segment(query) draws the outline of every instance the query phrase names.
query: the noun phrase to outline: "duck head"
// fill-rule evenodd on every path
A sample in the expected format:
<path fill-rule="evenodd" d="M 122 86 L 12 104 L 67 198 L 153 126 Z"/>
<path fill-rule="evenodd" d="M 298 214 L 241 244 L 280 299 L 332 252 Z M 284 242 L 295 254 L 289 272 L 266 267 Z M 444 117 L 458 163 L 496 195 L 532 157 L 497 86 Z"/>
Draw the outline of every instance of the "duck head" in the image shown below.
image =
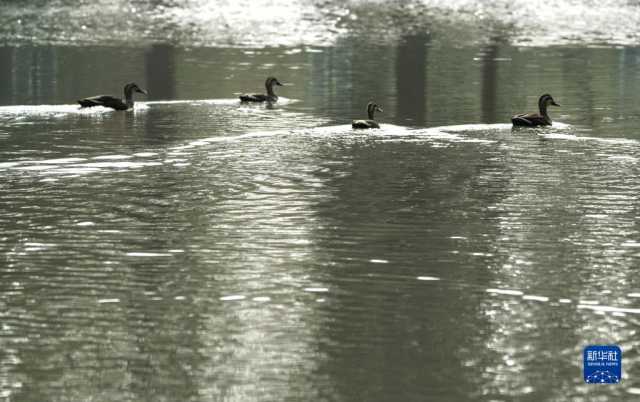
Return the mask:
<path fill-rule="evenodd" d="M 367 109 L 368 117 L 370 120 L 374 120 L 374 113 L 377 111 L 382 113 L 383 111 L 383 109 L 377 104 L 373 102 L 369 102 L 367 106 Z"/>
<path fill-rule="evenodd" d="M 279 82 L 277 78 L 273 77 L 268 77 L 266 80 L 265 85 L 268 94 L 272 96 L 276 94 L 273 91 L 273 86 L 275 85 L 279 86 L 283 86 L 283 84 Z"/>
<path fill-rule="evenodd" d="M 147 95 L 148 95 L 148 92 L 140 88 L 137 84 L 133 83 L 128 83 L 130 84 L 125 85 L 124 90 L 126 97 L 130 97 L 133 93 L 134 92 L 141 93 Z"/>
<path fill-rule="evenodd" d="M 539 108 L 542 115 L 546 114 L 546 110 L 549 105 L 555 106 L 559 107 L 560 105 L 554 101 L 554 100 L 551 95 L 547 94 L 543 94 L 539 99 Z M 542 112 L 544 111 L 545 113 Z"/>

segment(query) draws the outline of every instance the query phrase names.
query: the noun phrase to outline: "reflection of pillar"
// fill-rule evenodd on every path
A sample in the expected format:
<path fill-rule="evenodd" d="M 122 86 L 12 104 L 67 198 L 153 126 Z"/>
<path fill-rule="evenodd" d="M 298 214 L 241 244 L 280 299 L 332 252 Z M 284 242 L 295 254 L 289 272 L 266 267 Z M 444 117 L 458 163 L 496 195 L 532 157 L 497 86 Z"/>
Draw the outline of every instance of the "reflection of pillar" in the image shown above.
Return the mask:
<path fill-rule="evenodd" d="M 598 55 L 606 56 L 612 54 L 608 52 L 601 53 L 592 49 L 579 50 L 573 49 L 567 49 L 561 53 L 562 61 L 562 73 L 567 77 L 572 77 L 572 83 L 577 90 L 577 94 L 576 99 L 571 102 L 583 112 L 581 123 L 592 127 L 599 125 L 602 116 L 596 107 L 593 96 L 597 96 L 596 92 L 598 87 L 594 87 L 594 82 L 601 82 L 594 80 L 591 60 L 597 60 Z M 561 97 L 552 92 L 551 94 L 562 106 L 563 102 Z M 612 64 L 607 64 L 610 72 L 613 66 Z M 609 63 L 611 60 L 603 59 L 603 63 Z M 609 80 L 607 87 L 611 83 Z"/>
<path fill-rule="evenodd" d="M 399 120 L 409 121 L 415 125 L 424 125 L 426 118 L 426 65 L 427 60 L 426 53 L 429 36 L 425 34 L 420 34 L 415 36 L 404 37 L 397 51 L 396 67 L 397 99 L 397 110 L 396 114 Z"/>
<path fill-rule="evenodd" d="M 13 64 L 14 60 L 13 55 L 13 49 L 9 47 L 0 47 L 0 104 L 4 105 L 13 104 L 13 93 L 14 95 L 13 84 L 14 80 L 12 76 Z"/>
<path fill-rule="evenodd" d="M 497 86 L 497 64 L 496 59 L 498 55 L 498 48 L 497 44 L 493 43 L 484 49 L 484 55 L 482 63 L 482 85 L 481 89 L 482 105 L 482 121 L 485 123 L 495 123 L 497 118 L 496 116 Z"/>
<path fill-rule="evenodd" d="M 57 97 L 56 83 L 58 75 L 58 50 L 52 47 L 37 48 L 39 49 L 34 53 L 34 58 L 32 66 L 37 66 L 37 69 L 32 69 L 33 73 L 32 81 L 34 86 L 33 91 L 37 96 L 33 101 L 25 100 L 26 105 L 32 103 L 39 104 L 51 102 L 55 102 Z"/>
<path fill-rule="evenodd" d="M 637 91 L 638 86 L 637 82 L 634 78 L 636 75 L 636 62 L 640 57 L 640 50 L 636 48 L 625 47 L 618 52 L 618 58 L 617 62 L 619 73 L 618 72 L 617 92 L 618 104 L 615 109 L 624 114 L 629 113 L 636 113 L 633 102 L 631 102 L 627 105 L 626 101 L 630 99 L 635 99 L 634 95 Z"/>
<path fill-rule="evenodd" d="M 146 80 L 149 93 L 149 99 L 172 99 L 176 98 L 175 83 L 174 47 L 167 45 L 159 44 L 157 45 L 152 45 L 145 54 Z"/>

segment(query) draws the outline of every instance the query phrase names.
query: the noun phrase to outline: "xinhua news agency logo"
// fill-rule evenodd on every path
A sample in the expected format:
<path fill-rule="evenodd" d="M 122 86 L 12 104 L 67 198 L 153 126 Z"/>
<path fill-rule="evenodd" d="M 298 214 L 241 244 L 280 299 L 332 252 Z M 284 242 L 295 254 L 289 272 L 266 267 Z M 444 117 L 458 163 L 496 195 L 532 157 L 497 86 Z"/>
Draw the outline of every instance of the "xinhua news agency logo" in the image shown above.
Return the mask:
<path fill-rule="evenodd" d="M 606 384 L 619 383 L 622 378 L 622 351 L 618 346 L 612 345 L 590 345 L 585 348 L 583 356 L 584 368 L 584 382 L 591 384 Z"/>

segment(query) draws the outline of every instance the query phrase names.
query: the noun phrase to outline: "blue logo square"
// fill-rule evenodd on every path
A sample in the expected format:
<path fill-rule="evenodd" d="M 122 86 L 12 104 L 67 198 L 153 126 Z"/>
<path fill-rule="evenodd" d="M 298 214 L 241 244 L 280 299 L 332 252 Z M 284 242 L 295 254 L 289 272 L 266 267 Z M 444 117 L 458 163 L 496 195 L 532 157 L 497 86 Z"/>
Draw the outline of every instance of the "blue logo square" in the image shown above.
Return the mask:
<path fill-rule="evenodd" d="M 622 378 L 622 351 L 617 345 L 590 345 L 585 348 L 583 353 L 584 373 L 584 379 L 585 383 L 594 384 L 604 384 L 619 383 Z"/>

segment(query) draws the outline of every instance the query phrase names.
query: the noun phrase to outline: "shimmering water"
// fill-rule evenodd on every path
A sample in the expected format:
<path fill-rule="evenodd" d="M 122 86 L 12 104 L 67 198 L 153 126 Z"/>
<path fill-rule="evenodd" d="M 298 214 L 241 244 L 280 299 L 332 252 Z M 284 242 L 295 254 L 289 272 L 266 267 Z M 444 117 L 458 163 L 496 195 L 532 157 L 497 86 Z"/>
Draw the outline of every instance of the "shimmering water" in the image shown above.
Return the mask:
<path fill-rule="evenodd" d="M 640 23 L 640 8 L 635 1 L 605 0 L 496 0 L 488 1 L 466 0 L 412 0 L 390 1 L 352 0 L 133 0 L 42 0 L 18 1 L 4 0 L 0 14 L 0 40 L 9 43 L 55 44 L 68 46 L 91 45 L 130 46 L 134 44 L 168 43 L 191 47 L 264 46 L 333 45 L 346 38 L 360 37 L 372 43 L 392 43 L 407 34 L 430 33 L 437 42 L 460 45 L 467 43 L 482 44 L 491 43 L 498 35 L 513 44 L 529 46 L 580 44 L 603 44 L 636 45 L 640 39 L 637 28 Z"/>
<path fill-rule="evenodd" d="M 147 43 L 148 36 L 131 34 L 143 44 L 128 47 L 8 44 L 0 48 L 0 396 L 7 401 L 111 400 L 116 401 L 424 401 L 567 401 L 637 400 L 640 393 L 638 341 L 640 305 L 639 158 L 640 50 L 633 47 L 513 47 L 518 35 L 462 44 L 446 36 L 407 31 L 376 44 L 362 27 L 334 37 L 324 46 L 311 38 L 286 47 L 189 47 Z M 588 386 L 582 382 L 582 349 L 590 343 L 619 344 L 623 350 L 623 383 L 615 386 Z M 135 81 L 151 92 L 131 112 L 119 113 L 104 109 L 78 110 L 73 100 L 98 93 L 120 93 L 124 82 Z M 549 129 L 511 131 L 509 115 L 534 110 L 539 93 L 550 92 L 563 107 L 550 111 L 556 123 Z M 283 98 L 273 107 L 242 105 L 234 99 L 239 92 L 261 90 L 265 76 L 275 75 L 288 85 L 278 89 Z M 367 100 L 382 103 L 381 131 L 353 132 L 350 119 L 363 117 Z M 49 13 L 72 12 L 62 4 Z"/>

